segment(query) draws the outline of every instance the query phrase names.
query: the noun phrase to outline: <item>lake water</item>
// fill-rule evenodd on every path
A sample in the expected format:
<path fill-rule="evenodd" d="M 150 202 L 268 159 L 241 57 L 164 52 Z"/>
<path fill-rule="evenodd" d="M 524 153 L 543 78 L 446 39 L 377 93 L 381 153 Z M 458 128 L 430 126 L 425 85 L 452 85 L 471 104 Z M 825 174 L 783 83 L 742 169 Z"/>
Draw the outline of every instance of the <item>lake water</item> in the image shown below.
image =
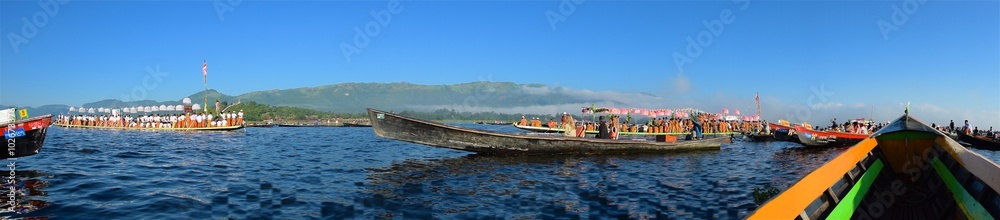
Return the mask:
<path fill-rule="evenodd" d="M 152 219 L 261 218 L 296 219 L 385 218 L 499 218 L 509 219 L 622 217 L 635 218 L 744 218 L 757 208 L 752 195 L 753 188 L 771 184 L 781 190 L 848 148 L 807 148 L 788 142 L 754 143 L 740 141 L 722 146 L 720 151 L 634 156 L 484 156 L 379 138 L 368 128 L 250 128 L 234 132 L 158 132 L 67 129 L 52 127 L 40 154 L 16 159 L 17 177 L 30 185 L 19 198 L 22 202 L 34 200 L 38 210 L 0 214 L 9 217 Z M 521 132 L 509 126 L 462 124 L 469 127 L 507 132 Z M 975 150 L 996 162 L 1000 158 L 999 152 Z"/>

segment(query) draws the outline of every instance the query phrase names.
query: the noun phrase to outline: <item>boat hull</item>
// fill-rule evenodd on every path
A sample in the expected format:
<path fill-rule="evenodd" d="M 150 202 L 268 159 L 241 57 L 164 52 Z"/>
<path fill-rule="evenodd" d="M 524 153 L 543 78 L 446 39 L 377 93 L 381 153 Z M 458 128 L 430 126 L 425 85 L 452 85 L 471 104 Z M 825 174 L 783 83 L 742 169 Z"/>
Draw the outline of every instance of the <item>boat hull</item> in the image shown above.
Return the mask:
<path fill-rule="evenodd" d="M 835 132 L 827 132 L 811 130 L 799 125 L 795 125 L 795 132 L 800 142 L 804 145 L 814 147 L 829 147 L 850 146 L 858 143 L 869 135 L 854 134 Z"/>
<path fill-rule="evenodd" d="M 381 137 L 433 146 L 487 154 L 602 154 L 625 153 L 648 153 L 705 150 L 719 150 L 722 143 L 729 141 L 729 138 L 715 138 L 692 141 L 686 141 L 673 143 L 646 141 L 598 139 L 541 135 L 511 134 L 479 130 L 454 126 L 402 116 L 374 109 L 368 109 L 375 133 Z"/>
<path fill-rule="evenodd" d="M 8 147 L 0 155 L 0 159 L 13 158 L 35 155 L 41 151 L 51 120 L 52 115 L 46 115 L 44 116 L 36 117 L 1 125 L 0 131 L 3 135 Z M 13 148 L 10 147 L 12 142 Z"/>
<path fill-rule="evenodd" d="M 793 128 L 773 123 L 769 123 L 770 128 L 775 140 L 780 141 L 786 141 L 790 142 L 801 143 L 798 138 Z"/>
<path fill-rule="evenodd" d="M 986 138 L 975 137 L 961 133 L 958 134 L 958 139 L 969 144 L 973 147 L 982 149 L 995 150 L 1000 150 L 1000 143 L 990 140 L 984 139 Z"/>

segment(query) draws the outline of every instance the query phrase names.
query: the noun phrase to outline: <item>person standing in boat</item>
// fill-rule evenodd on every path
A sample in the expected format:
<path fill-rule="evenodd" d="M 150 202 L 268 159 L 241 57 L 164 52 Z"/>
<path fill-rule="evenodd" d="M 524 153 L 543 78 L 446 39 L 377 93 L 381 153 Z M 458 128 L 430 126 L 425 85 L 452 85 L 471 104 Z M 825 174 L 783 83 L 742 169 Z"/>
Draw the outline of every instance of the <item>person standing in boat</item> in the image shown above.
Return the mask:
<path fill-rule="evenodd" d="M 606 122 L 604 116 L 600 116 L 599 118 L 598 131 L 596 138 L 603 139 L 608 139 L 609 137 L 608 123 Z"/>
<path fill-rule="evenodd" d="M 963 132 L 967 135 L 971 135 L 972 133 L 971 126 L 968 121 L 969 120 L 965 120 L 965 124 L 963 128 Z"/>
<path fill-rule="evenodd" d="M 572 116 L 565 112 L 563 114 L 563 122 L 562 127 L 564 131 L 564 136 L 569 137 L 574 137 L 577 135 L 575 121 Z"/>
<path fill-rule="evenodd" d="M 704 138 L 702 133 L 703 129 L 701 121 L 699 119 L 699 115 L 698 113 L 694 113 L 693 115 L 692 113 L 692 126 L 693 138 L 698 139 Z"/>
<path fill-rule="evenodd" d="M 949 132 L 955 132 L 955 128 L 954 121 L 952 120 L 950 120 L 949 128 Z"/>

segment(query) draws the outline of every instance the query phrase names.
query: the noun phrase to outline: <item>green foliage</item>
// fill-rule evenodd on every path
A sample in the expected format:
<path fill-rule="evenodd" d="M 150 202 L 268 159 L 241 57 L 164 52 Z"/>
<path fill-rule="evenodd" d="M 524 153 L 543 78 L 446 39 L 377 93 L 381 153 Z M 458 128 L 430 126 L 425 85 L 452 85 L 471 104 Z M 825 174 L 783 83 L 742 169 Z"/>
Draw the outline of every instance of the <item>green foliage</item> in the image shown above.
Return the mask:
<path fill-rule="evenodd" d="M 763 188 L 754 188 L 754 190 L 752 194 L 754 198 L 754 202 L 758 205 L 762 205 L 762 204 L 780 193 L 778 189 L 774 187 L 770 184 L 765 184 Z"/>
<path fill-rule="evenodd" d="M 280 106 L 273 106 L 261 104 L 251 101 L 230 107 L 227 111 L 233 111 L 237 112 L 243 109 L 245 121 L 284 120 L 323 120 L 341 118 L 367 118 L 366 114 L 337 113 L 296 107 Z M 208 110 L 214 112 L 214 106 Z"/>

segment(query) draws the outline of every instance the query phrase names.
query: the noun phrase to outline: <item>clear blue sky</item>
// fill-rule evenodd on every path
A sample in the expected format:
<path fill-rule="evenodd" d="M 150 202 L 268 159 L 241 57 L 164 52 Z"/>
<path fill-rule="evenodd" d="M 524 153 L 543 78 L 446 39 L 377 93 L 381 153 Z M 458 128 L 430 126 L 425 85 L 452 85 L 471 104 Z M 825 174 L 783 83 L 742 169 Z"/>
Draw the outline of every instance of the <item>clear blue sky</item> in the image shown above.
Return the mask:
<path fill-rule="evenodd" d="M 201 68 L 203 59 L 209 62 L 209 87 L 231 95 L 260 90 L 315 86 L 347 82 L 409 82 L 421 84 L 450 84 L 484 80 L 550 84 L 578 89 L 644 92 L 694 103 L 702 99 L 752 101 L 753 93 L 759 91 L 764 99 L 793 110 L 795 105 L 824 104 L 813 111 L 874 105 L 879 109 L 899 109 L 899 103 L 911 102 L 928 112 L 947 113 L 1000 125 L 1000 3 L 996 1 L 927 1 L 911 11 L 901 11 L 909 5 L 904 1 L 749 1 L 583 1 L 570 13 L 560 14 L 561 1 L 399 1 L 399 9 L 360 52 L 346 59 L 340 43 L 354 44 L 355 27 L 363 29 L 368 22 L 377 22 L 370 13 L 388 9 L 388 1 L 243 1 L 227 10 L 215 4 L 229 1 L 68 1 L 50 14 L 36 1 L 4 1 L 0 1 L 0 103 L 9 105 L 80 104 L 104 99 L 130 97 L 133 90 L 145 90 L 145 99 L 172 100 L 202 90 Z M 681 78 L 673 54 L 686 54 L 687 40 L 711 31 L 702 23 L 716 20 L 727 9 L 733 17 L 691 63 L 684 64 Z M 811 87 L 828 90 L 826 102 L 808 101 Z M 23 19 L 38 19 L 37 33 L 26 33 Z M 881 19 L 898 29 L 884 36 L 878 24 Z M 142 80 L 158 65 L 163 80 Z M 566 19 L 551 25 L 546 11 L 562 15 Z M 906 18 L 893 24 L 894 4 Z M 12 40 L 12 35 L 22 36 L 27 42 Z"/>

